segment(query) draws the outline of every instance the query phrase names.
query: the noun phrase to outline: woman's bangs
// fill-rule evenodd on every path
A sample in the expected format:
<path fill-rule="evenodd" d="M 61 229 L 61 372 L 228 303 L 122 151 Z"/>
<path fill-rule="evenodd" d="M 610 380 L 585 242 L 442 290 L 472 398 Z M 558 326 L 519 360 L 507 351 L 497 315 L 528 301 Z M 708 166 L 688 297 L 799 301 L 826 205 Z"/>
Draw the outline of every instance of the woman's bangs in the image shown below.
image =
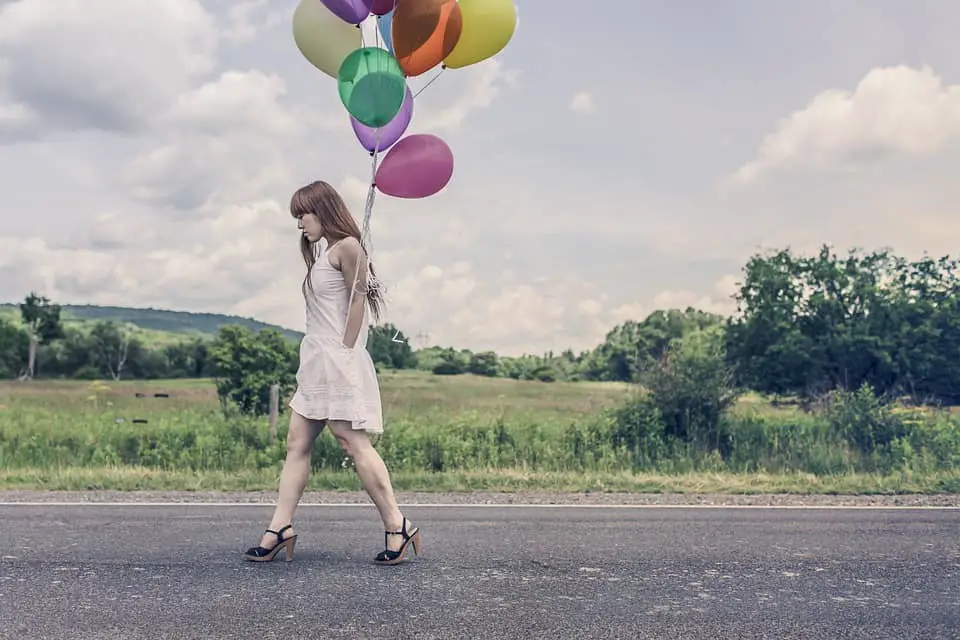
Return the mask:
<path fill-rule="evenodd" d="M 292 217 L 300 217 L 310 213 L 310 212 L 302 192 L 298 191 L 293 196 L 291 200 L 290 210 Z"/>

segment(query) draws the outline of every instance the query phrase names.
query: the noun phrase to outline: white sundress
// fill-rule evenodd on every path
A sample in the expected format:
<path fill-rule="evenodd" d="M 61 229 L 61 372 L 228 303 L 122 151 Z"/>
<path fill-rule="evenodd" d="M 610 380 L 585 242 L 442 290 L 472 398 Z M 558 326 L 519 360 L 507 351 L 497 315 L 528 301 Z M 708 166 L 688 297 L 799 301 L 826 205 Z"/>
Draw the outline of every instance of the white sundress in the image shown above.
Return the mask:
<path fill-rule="evenodd" d="M 382 434 L 383 428 L 381 397 L 374 363 L 366 348 L 369 330 L 367 321 L 369 308 L 364 303 L 364 316 L 355 346 L 351 348 L 344 346 L 343 338 L 346 327 L 350 290 L 344 281 L 342 273 L 330 264 L 325 240 L 321 240 L 318 258 L 310 273 L 314 292 L 304 286 L 306 310 L 306 332 L 301 342 L 299 368 L 297 374 L 297 389 L 289 405 L 296 413 L 310 419 L 348 421 L 353 429 Z"/>

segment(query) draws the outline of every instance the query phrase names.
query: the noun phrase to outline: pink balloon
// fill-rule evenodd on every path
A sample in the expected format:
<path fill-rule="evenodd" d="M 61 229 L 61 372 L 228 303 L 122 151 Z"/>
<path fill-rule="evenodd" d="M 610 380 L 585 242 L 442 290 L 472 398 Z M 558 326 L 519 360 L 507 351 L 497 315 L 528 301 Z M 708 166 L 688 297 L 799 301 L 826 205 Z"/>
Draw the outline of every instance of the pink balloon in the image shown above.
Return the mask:
<path fill-rule="evenodd" d="M 386 14 L 393 10 L 397 1 L 398 0 L 373 0 L 371 8 L 371 13 L 375 15 L 381 16 Z"/>
<path fill-rule="evenodd" d="M 443 189 L 451 179 L 454 167 L 454 159 L 451 149 L 443 140 L 431 134 L 414 134 L 401 139 L 387 153 L 377 171 L 375 178 L 376 187 L 384 194 L 402 198 L 423 198 L 433 195 Z"/>

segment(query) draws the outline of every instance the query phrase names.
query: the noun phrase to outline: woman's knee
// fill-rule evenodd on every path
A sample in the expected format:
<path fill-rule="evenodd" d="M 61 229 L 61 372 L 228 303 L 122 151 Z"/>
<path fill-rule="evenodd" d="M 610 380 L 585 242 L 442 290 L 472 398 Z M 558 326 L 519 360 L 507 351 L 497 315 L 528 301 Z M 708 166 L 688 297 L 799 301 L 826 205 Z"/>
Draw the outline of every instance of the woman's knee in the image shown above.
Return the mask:
<path fill-rule="evenodd" d="M 345 455 L 352 458 L 370 448 L 371 444 L 365 432 L 355 430 L 347 423 L 331 423 L 330 428 Z"/>
<path fill-rule="evenodd" d="M 316 437 L 322 428 L 322 423 L 316 425 L 316 421 L 312 421 L 297 414 L 291 415 L 290 427 L 286 439 L 286 449 L 289 454 L 306 455 L 310 453 L 313 447 Z"/>
<path fill-rule="evenodd" d="M 286 442 L 286 449 L 288 454 L 304 455 L 308 454 L 312 449 L 312 442 L 305 435 L 289 433 Z"/>

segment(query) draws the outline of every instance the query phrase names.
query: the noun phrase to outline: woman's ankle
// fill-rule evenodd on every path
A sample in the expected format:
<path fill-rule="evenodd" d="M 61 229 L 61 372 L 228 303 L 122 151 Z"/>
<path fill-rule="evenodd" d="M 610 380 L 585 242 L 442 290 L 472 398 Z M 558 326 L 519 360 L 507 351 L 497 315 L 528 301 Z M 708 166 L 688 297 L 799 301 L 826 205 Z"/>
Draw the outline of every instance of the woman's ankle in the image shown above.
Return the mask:
<path fill-rule="evenodd" d="M 386 531 L 395 532 L 400 532 L 407 521 L 406 517 L 398 511 L 397 515 L 385 520 L 384 521 L 384 526 Z"/>
<path fill-rule="evenodd" d="M 294 530 L 292 522 L 286 522 L 278 525 L 271 523 L 264 534 L 273 536 L 275 534 L 267 532 L 280 532 L 284 538 L 288 537 L 292 534 Z"/>

